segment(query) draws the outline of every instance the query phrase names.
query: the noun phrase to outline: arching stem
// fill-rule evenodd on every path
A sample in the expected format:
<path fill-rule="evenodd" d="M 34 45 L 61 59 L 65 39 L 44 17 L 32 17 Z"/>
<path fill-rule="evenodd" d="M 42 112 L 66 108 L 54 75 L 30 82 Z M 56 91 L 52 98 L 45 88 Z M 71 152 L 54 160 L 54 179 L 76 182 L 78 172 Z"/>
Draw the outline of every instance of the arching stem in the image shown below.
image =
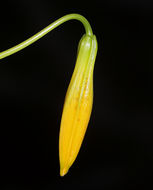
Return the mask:
<path fill-rule="evenodd" d="M 73 19 L 80 21 L 84 26 L 85 30 L 87 35 L 92 36 L 93 34 L 91 27 L 89 23 L 86 18 L 81 15 L 77 14 L 71 14 L 64 16 L 54 22 L 39 32 L 28 39 L 17 45 L 11 48 L 0 53 L 0 59 L 2 59 L 15 53 L 21 50 L 30 45 L 41 38 L 54 29 L 65 22 Z"/>

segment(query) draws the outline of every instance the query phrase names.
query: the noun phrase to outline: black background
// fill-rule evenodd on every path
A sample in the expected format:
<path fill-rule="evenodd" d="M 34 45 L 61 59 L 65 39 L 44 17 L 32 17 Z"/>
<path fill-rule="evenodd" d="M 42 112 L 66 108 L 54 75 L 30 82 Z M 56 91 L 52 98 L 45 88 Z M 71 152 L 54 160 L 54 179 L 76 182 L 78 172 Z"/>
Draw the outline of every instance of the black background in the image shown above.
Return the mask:
<path fill-rule="evenodd" d="M 41 189 L 45 190 L 52 189 L 119 189 L 147 189 L 152 187 L 153 149 L 152 131 L 153 125 L 153 2 L 148 0 L 111 0 L 74 2 L 43 0 L 10 1 L 6 0 L 0 5 L 0 52 L 19 43 L 36 33 L 60 17 L 70 13 L 80 13 L 88 19 L 97 37 L 99 46 L 94 75 L 94 102 L 92 115 L 83 144 L 77 159 L 67 175 L 61 179 L 59 175 L 58 146 L 58 140 L 60 121 L 65 93 L 71 77 L 75 63 L 77 47 L 79 41 L 84 32 L 82 25 L 77 21 L 70 21 L 62 25 L 34 44 L 18 53 L 0 61 L 0 171 L 1 189 Z"/>

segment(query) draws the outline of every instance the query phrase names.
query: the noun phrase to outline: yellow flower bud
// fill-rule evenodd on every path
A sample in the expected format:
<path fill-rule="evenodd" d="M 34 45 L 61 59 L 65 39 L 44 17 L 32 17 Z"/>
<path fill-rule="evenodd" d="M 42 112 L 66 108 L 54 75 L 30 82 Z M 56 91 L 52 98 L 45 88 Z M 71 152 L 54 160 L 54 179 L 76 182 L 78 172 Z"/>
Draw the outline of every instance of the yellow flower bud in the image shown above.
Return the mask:
<path fill-rule="evenodd" d="M 92 29 L 89 23 L 86 18 L 81 15 L 77 14 L 70 14 L 62 17 L 55 21 L 39 32 L 28 39 L 19 44 L 0 53 L 0 59 L 7 57 L 25 48 L 41 38 L 54 29 L 65 22 L 69 20 L 75 19 L 81 22 L 84 26 L 86 33 L 80 41 L 78 49 L 77 59 L 74 71 L 66 95 L 65 100 L 61 122 L 59 144 L 60 169 L 60 175 L 62 176 L 66 174 L 76 158 L 81 146 L 87 127 L 90 117 L 92 108 L 93 98 L 93 72 L 95 60 L 97 52 L 97 41 L 95 35 L 93 35 Z"/>
<path fill-rule="evenodd" d="M 95 60 L 97 52 L 97 41 L 95 35 L 90 36 L 86 34 L 81 39 L 79 44 L 76 64 L 66 95 L 64 105 L 60 128 L 59 147 L 60 171 L 60 175 L 63 176 L 67 173 L 69 169 L 75 160 L 80 149 L 87 127 L 90 117 L 92 108 L 93 100 L 93 72 Z"/>

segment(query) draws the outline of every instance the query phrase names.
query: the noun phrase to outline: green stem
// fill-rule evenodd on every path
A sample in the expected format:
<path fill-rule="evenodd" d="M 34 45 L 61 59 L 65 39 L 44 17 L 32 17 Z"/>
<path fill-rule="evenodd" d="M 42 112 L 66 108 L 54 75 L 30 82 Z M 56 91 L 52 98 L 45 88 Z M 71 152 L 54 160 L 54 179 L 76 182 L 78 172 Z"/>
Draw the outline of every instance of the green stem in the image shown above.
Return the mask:
<path fill-rule="evenodd" d="M 70 14 L 65 16 L 64 16 L 54 22 L 39 32 L 28 39 L 17 45 L 11 48 L 0 53 L 0 59 L 2 59 L 15 53 L 21 50 L 30 45 L 36 41 L 41 38 L 48 33 L 60 25 L 67 21 L 74 19 L 79 21 L 83 24 L 87 35 L 88 35 L 92 36 L 93 34 L 91 27 L 89 23 L 86 18 L 78 14 Z"/>

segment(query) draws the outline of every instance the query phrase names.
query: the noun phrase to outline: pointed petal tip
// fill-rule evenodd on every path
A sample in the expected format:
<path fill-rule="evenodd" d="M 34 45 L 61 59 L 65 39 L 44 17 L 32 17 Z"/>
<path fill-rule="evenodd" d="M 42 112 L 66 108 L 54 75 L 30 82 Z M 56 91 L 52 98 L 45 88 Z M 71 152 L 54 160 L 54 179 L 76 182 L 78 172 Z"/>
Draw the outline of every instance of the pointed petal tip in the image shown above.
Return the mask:
<path fill-rule="evenodd" d="M 60 176 L 62 177 L 66 175 L 68 173 L 68 169 L 64 168 L 60 169 Z"/>

